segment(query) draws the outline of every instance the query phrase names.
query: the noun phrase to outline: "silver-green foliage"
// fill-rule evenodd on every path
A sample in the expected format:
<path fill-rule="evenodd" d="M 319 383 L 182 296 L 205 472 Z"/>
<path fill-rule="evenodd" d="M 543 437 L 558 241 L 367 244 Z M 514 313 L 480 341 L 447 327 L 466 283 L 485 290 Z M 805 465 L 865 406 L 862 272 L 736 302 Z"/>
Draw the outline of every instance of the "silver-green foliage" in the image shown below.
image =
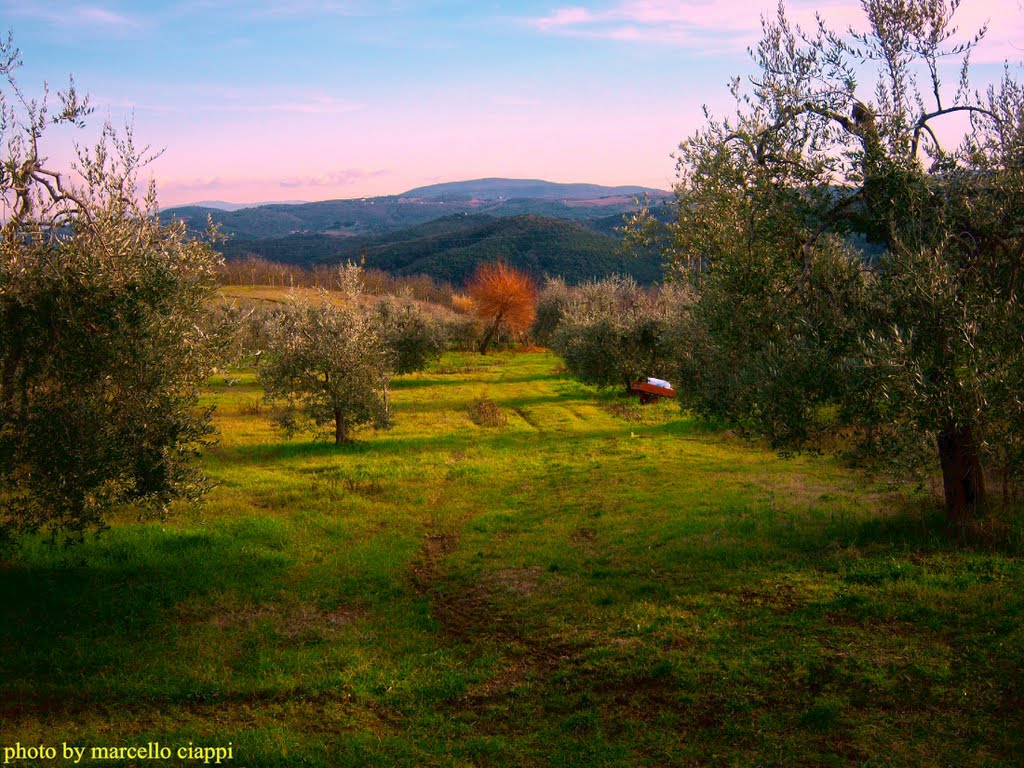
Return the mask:
<path fill-rule="evenodd" d="M 392 356 L 392 366 L 396 374 L 405 374 L 423 370 L 431 360 L 436 360 L 447 347 L 449 340 L 447 329 L 441 321 L 431 315 L 410 297 L 401 298 L 386 296 L 380 298 L 376 304 L 374 320 Z"/>
<path fill-rule="evenodd" d="M 394 370 L 395 358 L 385 341 L 373 313 L 362 308 L 354 291 L 343 306 L 335 306 L 326 293 L 317 304 L 299 299 L 270 319 L 267 330 L 266 354 L 258 372 L 268 402 L 282 404 L 278 422 L 290 433 L 303 431 L 316 433 L 331 425 L 336 444 L 349 440 L 353 429 L 365 423 L 383 427 L 389 423 L 388 389 Z"/>
<path fill-rule="evenodd" d="M 682 354 L 688 404 L 763 431 L 782 445 L 804 444 L 826 429 L 844 428 L 867 450 L 901 462 L 920 458 L 927 443 L 942 466 L 949 515 L 955 521 L 981 507 L 985 496 L 983 461 L 998 461 L 1007 472 L 1020 474 L 1024 410 L 1019 394 L 1024 360 L 1024 263 L 1024 141 L 1024 97 L 1010 76 L 982 97 L 969 87 L 967 56 L 985 32 L 957 43 L 952 18 L 958 6 L 937 0 L 862 0 L 863 31 L 834 32 L 822 21 L 808 32 L 791 25 L 781 5 L 753 54 L 758 71 L 746 85 L 735 79 L 736 114 L 708 124 L 679 147 L 676 218 L 668 231 L 666 258 L 677 274 L 691 280 L 700 294 L 687 327 L 693 342 Z M 971 119 L 970 129 L 959 141 L 944 144 L 939 139 L 956 114 Z M 941 80 L 949 57 L 961 60 L 960 79 L 950 88 Z M 649 233 L 651 221 L 640 216 L 633 232 Z"/>
<path fill-rule="evenodd" d="M 103 527 L 112 511 L 127 506 L 161 515 L 174 500 L 198 498 L 207 486 L 196 464 L 197 452 L 211 433 L 208 410 L 198 407 L 198 388 L 212 370 L 212 340 L 199 328 L 216 285 L 217 256 L 207 244 L 187 237 L 184 226 L 160 224 L 153 189 L 140 204 L 135 178 L 144 159 L 132 144 L 130 130 L 120 139 L 108 126 L 94 151 L 79 151 L 78 180 L 47 168 L 43 154 L 44 129 L 55 123 L 81 124 L 89 108 L 71 89 L 61 95 L 61 113 L 51 116 L 45 100 L 27 99 L 13 79 L 20 62 L 11 40 L 0 44 L 0 73 L 4 78 L 1 128 L 4 147 L 0 189 L 8 215 L 0 235 L 0 544 L 41 528 L 70 541 Z"/>
<path fill-rule="evenodd" d="M 632 380 L 648 376 L 668 377 L 673 369 L 676 352 L 675 335 L 689 302 L 688 290 L 670 285 L 655 289 L 643 289 L 630 277 L 612 277 L 601 281 L 587 283 L 565 291 L 566 296 L 560 296 L 561 318 L 551 335 L 551 346 L 563 359 L 568 370 L 582 381 L 599 386 L 629 386 Z"/>
<path fill-rule="evenodd" d="M 554 277 L 546 280 L 538 295 L 535 319 L 530 331 L 531 338 L 538 344 L 544 346 L 550 346 L 557 329 L 561 323 L 572 295 L 572 290 L 561 277 Z"/>

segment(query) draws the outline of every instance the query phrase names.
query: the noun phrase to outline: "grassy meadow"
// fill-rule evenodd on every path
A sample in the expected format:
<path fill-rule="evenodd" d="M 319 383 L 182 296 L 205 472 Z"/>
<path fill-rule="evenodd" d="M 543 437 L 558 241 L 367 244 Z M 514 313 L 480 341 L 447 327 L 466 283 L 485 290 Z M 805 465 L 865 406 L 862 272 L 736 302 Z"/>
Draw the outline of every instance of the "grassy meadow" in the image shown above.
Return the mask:
<path fill-rule="evenodd" d="M 251 370 L 217 375 L 206 390 L 221 436 L 203 460 L 217 486 L 202 507 L 181 510 L 165 523 L 117 519 L 110 531 L 66 553 L 29 540 L 18 559 L 0 567 L 0 745 L 232 745 L 235 766 L 1019 766 L 1024 755 L 1024 580 L 1020 543 L 962 546 L 941 536 L 941 514 L 926 500 L 818 457 L 783 458 L 679 412 L 673 402 L 641 408 L 620 394 L 584 387 L 563 374 L 554 354 L 447 354 L 427 371 L 393 381 L 393 429 L 360 432 L 352 445 L 281 437 L 274 428 Z M 198 765 L 176 760 L 93 760 L 93 765 Z M 15 765 L 70 765 L 59 758 Z"/>

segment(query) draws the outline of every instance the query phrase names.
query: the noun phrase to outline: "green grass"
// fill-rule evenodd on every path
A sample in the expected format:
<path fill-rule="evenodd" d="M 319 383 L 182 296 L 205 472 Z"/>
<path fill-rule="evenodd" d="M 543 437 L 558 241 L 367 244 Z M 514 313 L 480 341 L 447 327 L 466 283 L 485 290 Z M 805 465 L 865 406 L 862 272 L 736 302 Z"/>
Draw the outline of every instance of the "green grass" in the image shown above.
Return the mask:
<path fill-rule="evenodd" d="M 21 744 L 107 746 L 233 744 L 236 766 L 908 766 L 1015 765 L 1024 751 L 1024 567 L 1015 548 L 962 547 L 937 534 L 942 523 L 926 503 L 820 458 L 782 459 L 679 412 L 671 402 L 640 409 L 614 393 L 593 391 L 559 374 L 551 354 L 450 355 L 426 372 L 394 381 L 394 428 L 360 434 L 353 445 L 282 439 L 254 404 L 261 396 L 252 373 L 218 375 L 208 389 L 222 437 L 203 460 L 218 486 L 201 508 L 181 510 L 166 524 L 118 520 L 106 534 L 66 553 L 29 540 L 18 560 L 0 567 L 0 748 Z M 486 399 L 505 417 L 476 424 L 470 410 Z"/>

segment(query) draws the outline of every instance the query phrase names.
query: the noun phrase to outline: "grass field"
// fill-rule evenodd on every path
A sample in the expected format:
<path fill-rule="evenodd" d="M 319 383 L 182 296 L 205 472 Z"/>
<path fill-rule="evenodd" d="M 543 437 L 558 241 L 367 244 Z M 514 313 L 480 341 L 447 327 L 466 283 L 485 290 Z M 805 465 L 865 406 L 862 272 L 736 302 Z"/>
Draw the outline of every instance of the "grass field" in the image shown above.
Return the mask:
<path fill-rule="evenodd" d="M 105 535 L 66 554 L 35 541 L 0 571 L 0 745 L 54 745 L 59 757 L 14 765 L 70 765 L 59 754 L 62 742 L 87 747 L 232 745 L 231 766 L 1019 766 L 1024 756 L 1024 578 L 1019 545 L 963 547 L 940 536 L 941 521 L 924 502 L 820 458 L 783 459 L 682 414 L 671 402 L 642 409 L 614 393 L 596 392 L 560 374 L 554 355 L 446 355 L 432 370 L 394 381 L 392 430 L 360 433 L 352 446 L 282 438 L 274 431 L 251 372 L 217 376 L 208 388 L 221 438 L 203 461 L 218 486 L 201 508 L 181 511 L 166 524 L 118 520 Z M 477 425 L 470 417 L 481 398 L 497 404 L 504 426 Z M 83 760 L 81 765 L 202 765 L 177 759 Z"/>

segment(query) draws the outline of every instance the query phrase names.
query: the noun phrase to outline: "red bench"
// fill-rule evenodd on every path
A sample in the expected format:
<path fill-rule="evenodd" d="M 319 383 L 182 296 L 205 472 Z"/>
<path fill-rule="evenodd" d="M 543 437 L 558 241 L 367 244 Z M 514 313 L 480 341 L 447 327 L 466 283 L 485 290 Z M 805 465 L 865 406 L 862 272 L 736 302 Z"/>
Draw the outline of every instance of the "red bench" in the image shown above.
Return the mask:
<path fill-rule="evenodd" d="M 636 381 L 631 383 L 630 390 L 638 394 L 641 404 L 647 404 L 653 402 L 657 397 L 672 398 L 676 397 L 673 389 L 652 384 L 645 381 Z"/>

